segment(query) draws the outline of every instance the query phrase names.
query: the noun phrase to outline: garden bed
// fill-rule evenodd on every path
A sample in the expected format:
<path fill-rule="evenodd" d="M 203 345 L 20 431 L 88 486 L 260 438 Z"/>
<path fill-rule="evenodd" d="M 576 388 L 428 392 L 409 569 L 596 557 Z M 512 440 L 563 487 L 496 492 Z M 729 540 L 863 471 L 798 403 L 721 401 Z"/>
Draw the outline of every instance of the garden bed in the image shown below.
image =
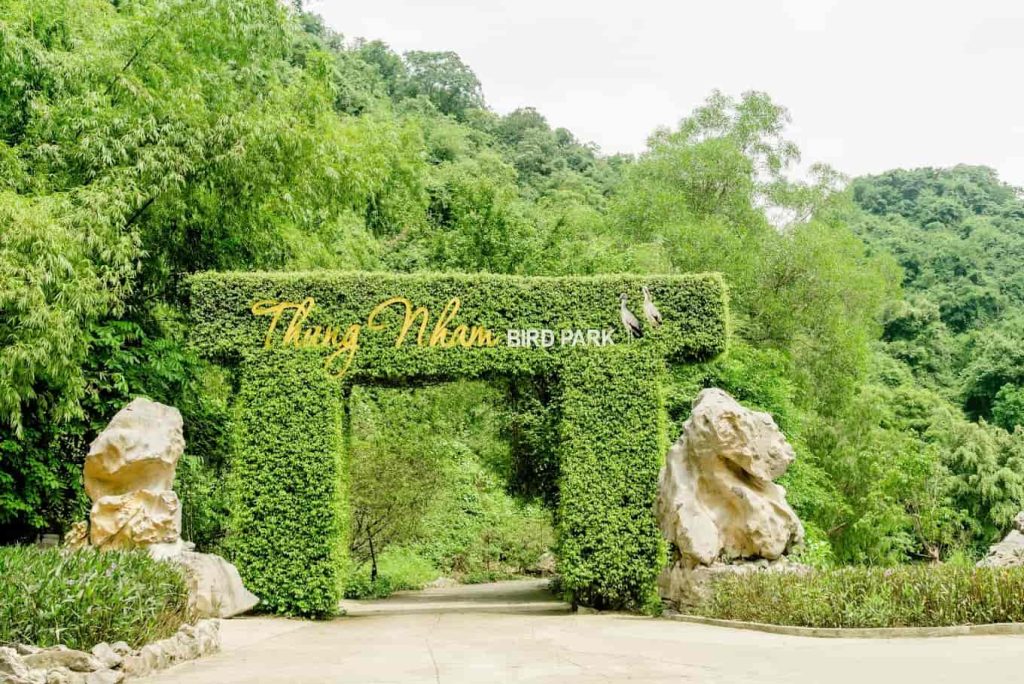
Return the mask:
<path fill-rule="evenodd" d="M 693 615 L 711 619 L 786 626 L 816 628 L 919 628 L 1024 623 L 1024 568 L 974 568 L 945 565 L 923 566 L 889 568 L 850 567 L 809 571 L 805 573 L 755 573 L 718 579 L 709 598 L 689 611 Z"/>
<path fill-rule="evenodd" d="M 139 676 L 219 650 L 218 622 L 208 619 L 197 623 L 189 604 L 189 594 L 182 567 L 153 559 L 144 551 L 123 552 L 88 549 L 76 551 L 30 547 L 2 547 L 0 555 L 0 637 L 0 673 L 13 682 L 78 681 L 118 683 L 131 676 Z"/>
<path fill-rule="evenodd" d="M 46 647 L 61 644 L 73 649 L 88 649 L 100 642 L 124 642 L 133 648 L 174 635 L 181 626 L 196 621 L 189 608 L 188 587 L 182 570 L 174 565 L 154 560 L 144 551 L 120 552 L 102 552 L 90 549 L 71 552 L 54 548 L 1 547 L 0 555 L 0 643 L 20 643 Z"/>

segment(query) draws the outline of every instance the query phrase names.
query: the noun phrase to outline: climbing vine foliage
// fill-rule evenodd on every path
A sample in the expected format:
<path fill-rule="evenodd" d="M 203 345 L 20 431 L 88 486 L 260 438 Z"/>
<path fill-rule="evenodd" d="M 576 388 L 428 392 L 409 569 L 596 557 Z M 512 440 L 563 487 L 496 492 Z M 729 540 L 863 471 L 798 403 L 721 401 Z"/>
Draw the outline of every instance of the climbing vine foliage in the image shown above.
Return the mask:
<path fill-rule="evenodd" d="M 192 345 L 202 353 L 238 370 L 233 469 L 233 543 L 240 572 L 268 609 L 281 613 L 320 616 L 334 611 L 349 566 L 344 554 L 350 532 L 347 511 L 348 395 L 353 384 L 407 384 L 469 378 L 508 378 L 515 382 L 543 376 L 556 388 L 547 406 L 559 425 L 557 505 L 560 569 L 566 590 L 576 602 L 602 607 L 638 607 L 649 600 L 664 553 L 651 511 L 666 435 L 662 391 L 666 361 L 698 361 L 723 352 L 727 336 L 726 289 L 719 276 L 528 278 L 489 275 L 317 273 L 204 273 L 190 279 Z M 626 293 L 635 312 L 642 311 L 641 287 L 647 285 L 664 318 L 662 326 L 647 326 L 643 339 L 629 339 L 619 320 L 619 294 Z M 524 331 L 551 331 L 531 339 Z"/>

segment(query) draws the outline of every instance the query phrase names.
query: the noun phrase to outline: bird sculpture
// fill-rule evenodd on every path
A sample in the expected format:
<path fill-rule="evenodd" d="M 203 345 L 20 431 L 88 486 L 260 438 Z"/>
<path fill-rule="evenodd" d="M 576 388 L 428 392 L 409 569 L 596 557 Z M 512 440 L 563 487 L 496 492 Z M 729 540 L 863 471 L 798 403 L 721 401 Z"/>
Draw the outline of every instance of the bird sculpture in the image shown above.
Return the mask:
<path fill-rule="evenodd" d="M 642 338 L 643 334 L 640 322 L 636 316 L 627 308 L 627 294 L 621 293 L 619 298 L 620 300 L 620 317 L 623 324 L 632 339 Z"/>
<path fill-rule="evenodd" d="M 645 317 L 649 323 L 656 327 L 662 323 L 662 317 L 659 311 L 653 302 L 649 289 L 643 285 L 642 290 L 644 298 L 643 309 Z"/>

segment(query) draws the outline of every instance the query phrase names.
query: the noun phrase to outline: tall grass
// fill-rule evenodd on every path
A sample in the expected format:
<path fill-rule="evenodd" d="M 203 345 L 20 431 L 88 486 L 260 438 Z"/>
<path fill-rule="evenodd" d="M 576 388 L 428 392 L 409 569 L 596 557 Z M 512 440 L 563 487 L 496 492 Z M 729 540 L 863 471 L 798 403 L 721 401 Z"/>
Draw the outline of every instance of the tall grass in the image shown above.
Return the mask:
<path fill-rule="evenodd" d="M 715 582 L 710 598 L 692 612 L 708 617 L 785 625 L 816 627 L 922 627 L 1017 622 L 1024 622 L 1024 568 L 975 568 L 949 565 L 929 566 L 920 565 L 891 568 L 850 567 L 816 570 L 801 574 L 768 572 L 726 577 Z"/>
<path fill-rule="evenodd" d="M 46 647 L 60 643 L 76 649 L 88 649 L 100 642 L 124 641 L 134 647 L 171 635 L 184 623 L 192 619 L 188 605 L 188 590 L 182 571 L 174 565 L 153 560 L 143 551 L 124 552 L 68 551 L 30 547 L 1 547 L 0 552 L 0 643 L 26 643 Z"/>

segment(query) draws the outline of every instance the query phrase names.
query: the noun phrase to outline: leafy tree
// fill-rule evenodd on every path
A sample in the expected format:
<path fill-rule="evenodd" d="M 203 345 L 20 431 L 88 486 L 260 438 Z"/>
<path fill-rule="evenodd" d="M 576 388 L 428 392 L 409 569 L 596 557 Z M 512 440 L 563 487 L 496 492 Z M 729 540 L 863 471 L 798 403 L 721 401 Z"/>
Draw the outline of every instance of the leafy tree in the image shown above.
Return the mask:
<path fill-rule="evenodd" d="M 441 113 L 463 119 L 467 116 L 469 110 L 483 107 L 484 103 L 481 85 L 475 74 L 461 59 L 456 53 L 450 51 L 442 52 L 411 51 L 402 55 L 407 75 L 403 88 L 403 95 L 407 97 L 423 96 L 430 100 Z"/>
<path fill-rule="evenodd" d="M 396 99 L 403 95 L 403 90 L 407 76 L 407 70 L 401 56 L 391 50 L 387 44 L 379 40 L 358 41 L 355 54 L 362 60 L 373 67 L 384 86 L 389 97 Z"/>
<path fill-rule="evenodd" d="M 1018 385 L 1006 384 L 997 392 L 993 406 L 993 417 L 995 424 L 1010 432 L 1014 431 L 1019 426 L 1024 426 L 1024 388 Z"/>
<path fill-rule="evenodd" d="M 842 224 L 843 199 L 824 170 L 821 182 L 802 184 L 786 180 L 785 169 L 798 158 L 796 147 L 783 136 L 789 114 L 761 93 L 747 93 L 738 101 L 716 92 L 674 131 L 661 130 L 651 137 L 648 151 L 626 170 L 625 179 L 612 207 L 612 221 L 631 245 L 619 247 L 630 256 L 629 266 L 641 271 L 685 271 L 714 270 L 724 272 L 732 285 L 738 332 L 749 341 L 786 350 L 807 407 L 835 412 L 849 398 L 866 371 L 869 343 L 878 335 L 877 318 L 881 306 L 895 294 L 896 269 L 889 259 L 871 253 Z M 772 200 L 795 217 L 804 216 L 809 205 L 817 208 L 811 220 L 794 220 L 784 231 L 775 228 L 763 206 Z"/>
<path fill-rule="evenodd" d="M 962 370 L 964 406 L 969 415 L 976 417 L 991 417 L 998 394 L 1007 384 L 1024 384 L 1024 317 L 1014 317 L 971 336 L 967 342 L 965 354 L 971 359 Z"/>
<path fill-rule="evenodd" d="M 410 541 L 418 530 L 429 502 L 442 483 L 445 452 L 436 441 L 428 439 L 441 417 L 439 405 L 408 394 L 387 396 L 369 389 L 357 389 L 351 404 L 353 440 L 350 468 L 350 485 L 352 516 L 352 535 L 350 550 L 354 559 L 371 563 L 371 581 L 377 580 L 377 556 L 389 545 Z M 391 417 L 401 416 L 390 430 L 387 421 L 388 404 L 392 405 Z M 408 420 L 415 415 L 416 423 Z"/>

